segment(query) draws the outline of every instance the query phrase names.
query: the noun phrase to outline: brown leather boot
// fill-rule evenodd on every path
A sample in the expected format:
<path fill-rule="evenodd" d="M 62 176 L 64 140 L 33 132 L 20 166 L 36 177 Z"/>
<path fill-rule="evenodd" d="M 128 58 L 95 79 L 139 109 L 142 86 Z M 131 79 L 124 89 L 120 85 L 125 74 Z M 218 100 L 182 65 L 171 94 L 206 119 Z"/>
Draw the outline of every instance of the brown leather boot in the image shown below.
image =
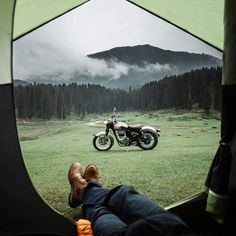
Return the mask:
<path fill-rule="evenodd" d="M 70 207 L 74 208 L 78 206 L 82 203 L 82 195 L 87 184 L 86 180 L 83 177 L 83 172 L 80 163 L 73 163 L 70 168 L 68 173 L 68 177 L 71 187 L 71 191 L 69 194 L 69 196 L 68 203 Z"/>
<path fill-rule="evenodd" d="M 86 168 L 84 172 L 84 178 L 88 181 L 96 181 L 96 183 L 99 179 L 99 176 L 97 167 L 95 165 L 91 164 L 89 164 Z"/>

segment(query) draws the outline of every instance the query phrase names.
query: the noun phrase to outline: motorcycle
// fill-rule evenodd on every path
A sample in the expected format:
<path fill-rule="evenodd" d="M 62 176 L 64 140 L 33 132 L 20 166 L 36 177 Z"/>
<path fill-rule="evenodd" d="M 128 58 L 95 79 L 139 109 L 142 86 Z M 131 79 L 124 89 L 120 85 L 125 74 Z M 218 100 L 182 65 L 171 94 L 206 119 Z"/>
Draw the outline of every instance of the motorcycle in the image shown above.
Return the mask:
<path fill-rule="evenodd" d="M 139 147 L 144 150 L 150 150 L 156 147 L 160 133 L 160 129 L 149 126 L 133 125 L 129 125 L 123 122 L 117 121 L 117 115 L 113 110 L 113 114 L 110 119 L 103 121 L 106 127 L 105 131 L 100 132 L 94 135 L 93 142 L 93 146 L 99 151 L 106 151 L 110 149 L 114 144 L 114 140 L 113 136 L 114 136 L 119 146 L 124 147 L 134 145 Z"/>

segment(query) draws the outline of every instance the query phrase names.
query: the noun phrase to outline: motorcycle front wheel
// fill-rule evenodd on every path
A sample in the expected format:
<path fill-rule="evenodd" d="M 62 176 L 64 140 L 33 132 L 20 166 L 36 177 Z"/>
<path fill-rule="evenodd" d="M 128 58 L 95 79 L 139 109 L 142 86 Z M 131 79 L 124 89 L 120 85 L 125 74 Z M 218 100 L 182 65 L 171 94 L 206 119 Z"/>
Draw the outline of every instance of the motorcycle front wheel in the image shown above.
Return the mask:
<path fill-rule="evenodd" d="M 139 147 L 143 149 L 144 150 L 150 150 L 156 147 L 156 146 L 158 142 L 158 140 L 157 135 L 152 132 L 148 131 L 144 131 L 141 137 L 138 142 Z"/>
<path fill-rule="evenodd" d="M 99 151 L 106 151 L 110 149 L 113 145 L 114 144 L 114 140 L 112 136 L 108 134 L 109 135 L 104 134 L 100 134 L 100 135 L 94 137 L 93 142 L 93 146 Z"/>

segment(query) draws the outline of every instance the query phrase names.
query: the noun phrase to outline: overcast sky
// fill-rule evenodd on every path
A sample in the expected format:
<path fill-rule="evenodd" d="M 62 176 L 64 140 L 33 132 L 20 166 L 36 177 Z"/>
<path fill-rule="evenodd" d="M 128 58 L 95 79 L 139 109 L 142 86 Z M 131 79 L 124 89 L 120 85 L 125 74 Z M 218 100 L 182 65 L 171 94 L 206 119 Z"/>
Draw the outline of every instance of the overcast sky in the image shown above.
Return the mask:
<path fill-rule="evenodd" d="M 21 38 L 14 43 L 14 71 L 15 79 L 25 78 L 26 80 L 30 75 L 40 73 L 50 74 L 58 70 L 63 71 L 73 71 L 78 70 L 82 71 L 95 70 L 93 73 L 100 73 L 100 70 L 106 70 L 106 64 L 86 58 L 85 55 L 110 49 L 119 46 L 128 46 L 148 44 L 161 48 L 176 51 L 184 51 L 209 54 L 219 58 L 223 55 L 220 52 L 195 38 L 132 4 L 124 0 L 92 0 L 87 3 L 70 12 L 25 36 Z"/>

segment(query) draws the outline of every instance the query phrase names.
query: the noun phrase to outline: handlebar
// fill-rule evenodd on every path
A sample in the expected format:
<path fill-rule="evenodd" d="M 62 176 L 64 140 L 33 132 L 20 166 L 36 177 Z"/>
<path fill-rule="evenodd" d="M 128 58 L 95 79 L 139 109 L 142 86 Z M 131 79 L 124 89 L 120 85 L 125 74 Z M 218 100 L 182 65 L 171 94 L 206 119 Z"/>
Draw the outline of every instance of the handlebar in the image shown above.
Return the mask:
<path fill-rule="evenodd" d="M 116 118 L 118 117 L 114 114 L 112 115 L 111 116 L 112 120 L 115 124 L 117 122 Z"/>

